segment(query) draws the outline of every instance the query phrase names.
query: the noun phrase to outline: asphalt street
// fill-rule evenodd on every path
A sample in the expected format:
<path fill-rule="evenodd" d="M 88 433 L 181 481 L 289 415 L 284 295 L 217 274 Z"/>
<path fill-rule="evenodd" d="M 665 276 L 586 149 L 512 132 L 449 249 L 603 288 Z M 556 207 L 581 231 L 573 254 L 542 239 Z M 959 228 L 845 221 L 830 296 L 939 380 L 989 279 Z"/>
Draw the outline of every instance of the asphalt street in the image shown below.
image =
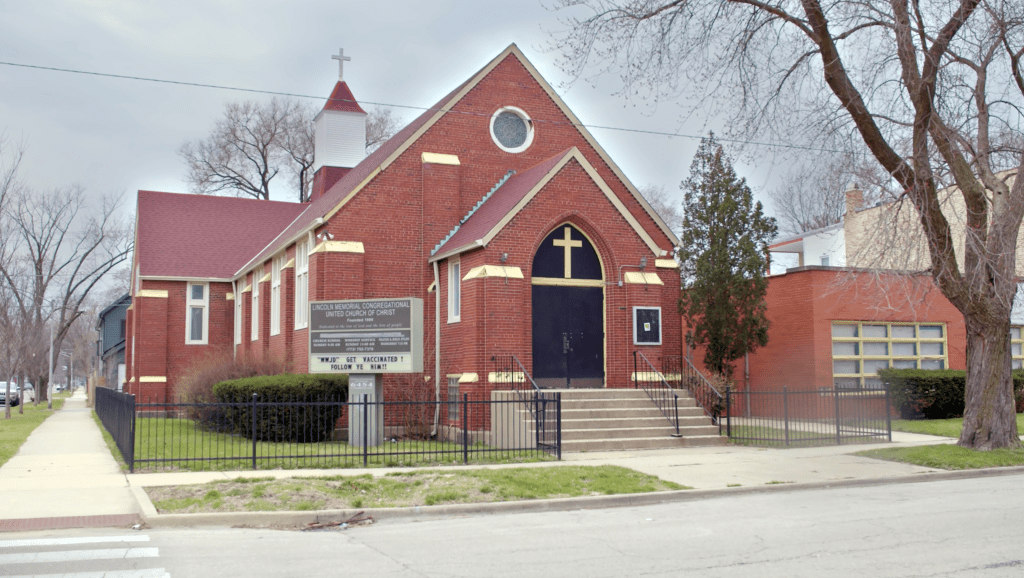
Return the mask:
<path fill-rule="evenodd" d="M 1021 495 L 1024 474 L 991 477 L 856 487 L 765 492 L 645 506 L 532 513 L 511 513 L 422 520 L 395 520 L 341 530 L 310 532 L 239 528 L 149 529 L 137 533 L 148 537 L 145 543 L 126 546 L 151 548 L 154 558 L 139 558 L 135 572 L 118 576 L 149 576 L 158 569 L 170 576 L 234 576 L 273 577 L 325 575 L 408 577 L 620 577 L 625 576 L 786 577 L 1020 577 L 1024 572 L 1024 499 Z M 4 564 L 0 557 L 0 575 L 74 574 L 94 570 L 95 561 Z M 3 534 L 4 540 L 121 535 L 125 530 L 77 530 Z M 0 547 L 0 555 L 17 555 L 27 548 Z M 77 545 L 68 549 L 110 549 L 110 545 Z"/>

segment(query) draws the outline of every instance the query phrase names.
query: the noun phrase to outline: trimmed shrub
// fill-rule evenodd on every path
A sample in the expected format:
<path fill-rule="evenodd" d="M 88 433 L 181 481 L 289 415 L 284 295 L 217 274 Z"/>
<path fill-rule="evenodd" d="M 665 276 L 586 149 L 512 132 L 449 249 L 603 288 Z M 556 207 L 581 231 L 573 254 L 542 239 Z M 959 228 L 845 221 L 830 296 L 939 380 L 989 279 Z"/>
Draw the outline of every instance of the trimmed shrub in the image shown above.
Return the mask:
<path fill-rule="evenodd" d="M 196 422 L 202 428 L 209 431 L 224 432 L 230 431 L 223 408 L 212 404 L 217 400 L 212 389 L 217 383 L 248 377 L 284 374 L 289 371 L 288 364 L 278 359 L 272 358 L 257 359 L 242 353 L 236 357 L 231 350 L 218 350 L 202 356 L 192 362 L 177 383 L 176 392 L 180 400 L 194 405 L 189 406 L 186 411 L 186 417 Z"/>
<path fill-rule="evenodd" d="M 289 364 L 282 360 L 270 357 L 259 359 L 243 354 L 237 356 L 229 349 L 212 352 L 195 359 L 177 381 L 176 393 L 187 402 L 214 402 L 213 387 L 218 383 L 247 377 L 280 375 L 290 372 Z"/>
<path fill-rule="evenodd" d="M 962 417 L 965 405 L 965 393 L 966 371 L 960 370 L 933 370 L 888 369 L 877 372 L 883 381 L 888 383 L 892 402 L 904 419 L 941 419 Z M 1020 412 L 1024 407 L 1024 371 L 1016 370 L 1013 375 L 1016 411 Z"/>
<path fill-rule="evenodd" d="M 308 374 L 283 374 L 283 375 L 251 377 L 217 383 L 212 390 L 219 403 L 238 404 L 232 407 L 223 408 L 226 429 L 232 433 L 252 439 L 253 434 L 252 415 L 253 394 L 257 395 L 257 403 L 280 403 L 289 405 L 256 406 L 256 439 L 260 441 L 314 443 L 330 439 L 348 393 L 348 375 Z"/>

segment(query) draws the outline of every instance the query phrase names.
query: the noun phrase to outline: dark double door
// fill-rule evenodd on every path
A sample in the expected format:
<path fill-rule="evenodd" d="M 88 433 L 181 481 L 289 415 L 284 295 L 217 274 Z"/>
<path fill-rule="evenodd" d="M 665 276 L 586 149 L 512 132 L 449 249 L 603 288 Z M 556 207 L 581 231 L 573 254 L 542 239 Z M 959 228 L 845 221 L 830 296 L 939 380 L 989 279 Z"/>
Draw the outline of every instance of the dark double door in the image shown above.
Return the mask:
<path fill-rule="evenodd" d="M 595 388 L 604 386 L 604 368 L 603 289 L 599 287 L 585 287 L 534 285 L 532 289 L 533 319 L 533 357 L 534 379 L 541 388 Z"/>

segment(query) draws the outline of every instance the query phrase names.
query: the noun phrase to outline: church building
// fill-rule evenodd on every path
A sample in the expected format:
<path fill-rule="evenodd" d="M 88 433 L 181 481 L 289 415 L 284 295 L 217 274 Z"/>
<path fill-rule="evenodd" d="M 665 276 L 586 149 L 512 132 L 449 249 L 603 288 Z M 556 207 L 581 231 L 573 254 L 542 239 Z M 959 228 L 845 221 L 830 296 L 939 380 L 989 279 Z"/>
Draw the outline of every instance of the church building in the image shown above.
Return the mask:
<path fill-rule="evenodd" d="M 296 374 L 310 371 L 310 304 L 326 300 L 422 299 L 423 364 L 419 375 L 384 375 L 384 398 L 396 399 L 398 389 L 417 379 L 444 392 L 484 399 L 501 386 L 493 359 L 512 354 L 540 388 L 633 388 L 634 350 L 652 361 L 682 354 L 679 271 L 672 255 L 678 239 L 516 45 L 511 45 L 370 154 L 365 154 L 365 113 L 341 76 L 315 123 L 315 174 L 310 202 L 294 203 L 139 190 L 130 310 L 127 315 L 125 390 L 145 398 L 175 396 L 181 375 L 196 361 L 216 352 L 284 360 Z"/>

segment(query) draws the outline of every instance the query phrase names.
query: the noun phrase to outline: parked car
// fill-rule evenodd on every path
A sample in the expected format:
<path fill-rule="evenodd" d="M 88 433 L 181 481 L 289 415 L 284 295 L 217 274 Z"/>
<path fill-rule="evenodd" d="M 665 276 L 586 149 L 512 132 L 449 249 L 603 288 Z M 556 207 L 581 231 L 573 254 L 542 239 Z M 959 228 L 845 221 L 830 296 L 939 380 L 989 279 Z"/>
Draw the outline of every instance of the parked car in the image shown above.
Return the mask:
<path fill-rule="evenodd" d="M 21 401 L 21 397 L 19 387 L 15 384 L 10 384 L 10 394 L 11 392 L 10 407 L 16 407 Z M 6 402 L 6 398 L 8 386 L 7 382 L 0 382 L 0 405 L 4 405 Z"/>

